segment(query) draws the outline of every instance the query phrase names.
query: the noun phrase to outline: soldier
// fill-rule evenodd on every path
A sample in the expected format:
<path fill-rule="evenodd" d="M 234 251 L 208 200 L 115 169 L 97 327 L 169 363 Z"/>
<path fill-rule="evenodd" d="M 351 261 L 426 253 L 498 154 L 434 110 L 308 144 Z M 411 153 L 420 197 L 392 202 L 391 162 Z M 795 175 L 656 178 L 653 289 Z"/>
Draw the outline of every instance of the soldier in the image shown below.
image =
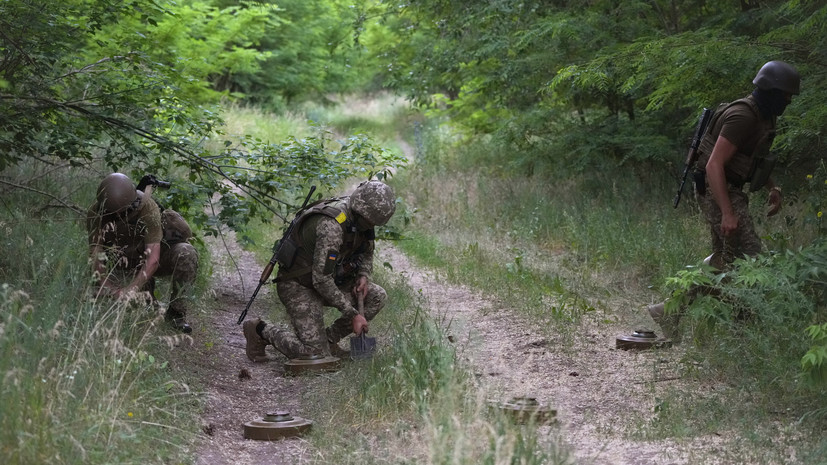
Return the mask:
<path fill-rule="evenodd" d="M 125 174 L 113 173 L 104 178 L 98 187 L 96 201 L 89 209 L 87 215 L 87 228 L 93 274 L 99 286 L 98 295 L 107 295 L 117 298 L 125 298 L 137 292 L 149 292 L 152 300 L 156 276 L 171 276 L 171 299 L 164 317 L 172 327 L 185 333 L 189 333 L 193 330 L 185 320 L 188 307 L 186 293 L 196 278 L 198 262 L 198 254 L 194 247 L 187 241 L 192 235 L 188 226 L 178 213 L 168 209 L 162 212 L 158 204 L 142 191 L 138 189 Z"/>
<path fill-rule="evenodd" d="M 782 61 L 770 61 L 762 66 L 753 80 L 755 88 L 751 95 L 731 103 L 717 111 L 699 147 L 699 155 L 694 174 L 696 197 L 710 227 L 713 253 L 704 262 L 723 272 L 738 258 L 757 255 L 762 249 L 761 241 L 755 231 L 748 207 L 748 195 L 744 190 L 745 184 L 750 183 L 750 193 L 766 186 L 769 191 L 768 203 L 770 207 L 767 216 L 773 216 L 781 210 L 782 196 L 780 187 L 776 186 L 770 176 L 773 165 L 767 157 L 775 134 L 777 117 L 782 115 L 786 107 L 800 91 L 800 75 L 794 67 Z M 675 335 L 680 314 L 664 315 L 664 303 L 648 307 L 650 315 L 662 328 L 667 338 Z M 703 289 L 692 289 L 690 298 Z"/>
<path fill-rule="evenodd" d="M 342 356 L 348 353 L 338 347 L 338 342 L 352 332 L 358 336 L 368 331 L 370 322 L 385 305 L 387 295 L 384 289 L 371 281 L 374 246 L 374 227 L 384 225 L 392 216 L 395 210 L 395 196 L 390 186 L 378 181 L 368 181 L 361 184 L 350 196 L 330 199 L 315 203 L 299 213 L 291 236 L 283 239 L 290 245 L 284 255 L 279 257 L 279 269 L 276 280 L 279 299 L 285 307 L 293 328 L 291 330 L 267 324 L 258 318 L 244 322 L 243 331 L 246 341 L 246 354 L 251 361 L 258 362 L 267 360 L 264 348 L 270 343 L 280 352 L 291 359 L 314 355 L 327 355 Z M 324 328 L 323 311 L 325 306 L 334 307 L 342 313 L 329 327 Z M 364 314 L 359 313 L 356 307 L 359 300 L 364 301 Z"/>

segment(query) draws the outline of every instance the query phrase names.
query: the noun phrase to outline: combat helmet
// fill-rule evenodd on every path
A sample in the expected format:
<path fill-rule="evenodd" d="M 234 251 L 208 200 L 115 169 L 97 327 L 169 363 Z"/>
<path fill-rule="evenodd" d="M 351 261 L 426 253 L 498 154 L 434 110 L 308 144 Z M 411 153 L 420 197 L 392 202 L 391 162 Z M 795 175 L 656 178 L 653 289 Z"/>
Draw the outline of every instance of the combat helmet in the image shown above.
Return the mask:
<path fill-rule="evenodd" d="M 360 184 L 349 198 L 348 203 L 348 207 L 355 213 L 359 215 L 375 226 L 380 226 L 385 224 L 391 218 L 395 211 L 395 195 L 391 187 L 379 181 L 367 181 Z"/>
<path fill-rule="evenodd" d="M 135 202 L 138 197 L 138 192 L 132 181 L 125 175 L 121 173 L 112 173 L 104 178 L 99 185 L 97 192 L 97 200 L 103 211 L 109 214 L 121 212 L 129 207 Z"/>
<path fill-rule="evenodd" d="M 760 89 L 767 91 L 777 89 L 790 94 L 797 95 L 800 93 L 800 76 L 797 70 L 793 66 L 781 61 L 770 61 L 763 65 L 752 82 Z"/>

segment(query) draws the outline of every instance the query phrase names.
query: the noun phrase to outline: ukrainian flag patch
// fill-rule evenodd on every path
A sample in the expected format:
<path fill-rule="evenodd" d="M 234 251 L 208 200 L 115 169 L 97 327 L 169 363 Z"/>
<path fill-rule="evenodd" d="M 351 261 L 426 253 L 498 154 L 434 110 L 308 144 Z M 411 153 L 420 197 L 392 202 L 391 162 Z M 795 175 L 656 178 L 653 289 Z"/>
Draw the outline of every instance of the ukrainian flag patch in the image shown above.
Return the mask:
<path fill-rule="evenodd" d="M 343 212 L 340 213 L 340 214 L 335 217 L 337 218 L 335 218 L 338 223 L 341 224 L 345 222 L 347 218 L 346 214 Z"/>
<path fill-rule="evenodd" d="M 327 254 L 327 258 L 324 269 L 324 274 L 331 274 L 334 272 L 338 255 L 338 252 L 335 250 L 329 250 Z"/>

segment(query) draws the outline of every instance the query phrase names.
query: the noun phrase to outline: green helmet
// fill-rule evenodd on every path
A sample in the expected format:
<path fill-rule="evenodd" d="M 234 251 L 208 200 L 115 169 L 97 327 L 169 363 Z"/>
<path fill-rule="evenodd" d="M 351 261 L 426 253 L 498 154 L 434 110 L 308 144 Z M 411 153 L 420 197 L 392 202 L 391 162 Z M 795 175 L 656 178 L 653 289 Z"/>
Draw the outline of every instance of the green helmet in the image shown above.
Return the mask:
<path fill-rule="evenodd" d="M 97 192 L 97 201 L 105 213 L 117 213 L 126 209 L 132 205 L 138 197 L 138 193 L 134 184 L 127 176 L 121 173 L 112 173 L 104 178 L 99 185 Z"/>
<path fill-rule="evenodd" d="M 781 61 L 770 61 L 763 65 L 752 82 L 760 89 L 765 91 L 777 89 L 790 94 L 798 95 L 800 92 L 800 76 L 797 70 L 793 66 Z"/>
<path fill-rule="evenodd" d="M 379 181 L 368 181 L 360 184 L 349 198 L 348 205 L 351 210 L 375 226 L 380 226 L 385 224 L 391 218 L 395 211 L 395 195 L 391 187 Z"/>

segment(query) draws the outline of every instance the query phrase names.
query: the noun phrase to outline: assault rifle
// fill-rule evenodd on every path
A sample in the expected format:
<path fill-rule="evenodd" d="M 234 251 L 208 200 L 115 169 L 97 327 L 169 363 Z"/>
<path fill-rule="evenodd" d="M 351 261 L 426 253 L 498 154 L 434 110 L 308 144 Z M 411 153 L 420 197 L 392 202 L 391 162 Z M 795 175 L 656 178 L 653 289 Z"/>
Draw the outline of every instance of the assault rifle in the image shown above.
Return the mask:
<path fill-rule="evenodd" d="M 699 120 L 687 155 L 680 185 L 674 200 L 673 208 L 677 208 L 681 198 L 682 192 L 684 186 L 689 172 L 697 160 L 698 154 L 698 148 L 701 141 L 706 132 L 707 128 L 712 116 L 712 109 L 704 108 Z"/>
<path fill-rule="evenodd" d="M 276 264 L 277 264 L 281 249 L 285 242 L 283 239 L 289 237 L 296 223 L 296 219 L 299 217 L 298 213 L 291 222 L 284 234 L 282 240 L 276 243 L 273 255 L 262 273 L 258 284 L 245 308 L 238 318 L 237 324 L 240 325 L 246 317 L 249 309 L 261 288 L 268 280 Z M 316 187 L 314 184 L 310 189 L 299 212 L 305 209 Z"/>

